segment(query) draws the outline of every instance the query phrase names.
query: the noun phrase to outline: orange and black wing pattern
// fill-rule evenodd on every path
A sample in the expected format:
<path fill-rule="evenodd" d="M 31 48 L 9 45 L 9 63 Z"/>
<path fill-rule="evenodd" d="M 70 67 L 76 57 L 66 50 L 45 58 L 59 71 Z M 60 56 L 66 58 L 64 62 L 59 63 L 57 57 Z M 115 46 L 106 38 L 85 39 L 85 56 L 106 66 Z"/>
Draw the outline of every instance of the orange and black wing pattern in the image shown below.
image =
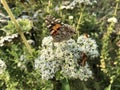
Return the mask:
<path fill-rule="evenodd" d="M 62 23 L 60 20 L 61 19 L 57 19 L 52 16 L 48 15 L 45 20 L 48 29 L 50 30 L 50 34 L 53 38 L 54 42 L 60 42 L 65 40 L 69 40 L 75 33 L 76 35 L 75 29 L 69 25 L 67 24 Z"/>

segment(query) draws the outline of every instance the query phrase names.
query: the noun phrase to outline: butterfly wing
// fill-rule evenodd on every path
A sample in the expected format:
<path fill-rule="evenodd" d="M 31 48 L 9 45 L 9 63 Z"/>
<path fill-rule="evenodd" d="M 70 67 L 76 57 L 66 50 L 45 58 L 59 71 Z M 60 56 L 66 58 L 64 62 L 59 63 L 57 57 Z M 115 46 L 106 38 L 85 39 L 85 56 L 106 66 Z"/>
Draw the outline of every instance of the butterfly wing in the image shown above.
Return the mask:
<path fill-rule="evenodd" d="M 50 33 L 50 34 L 53 38 L 54 42 L 60 42 L 64 40 L 69 40 L 75 33 L 76 35 L 75 29 L 74 31 L 74 27 L 73 29 L 70 25 L 67 24 L 63 24 L 60 20 L 61 19 L 56 19 L 53 17 L 49 15 L 49 16 L 46 17 L 46 22 L 48 29 L 49 27 Z"/>

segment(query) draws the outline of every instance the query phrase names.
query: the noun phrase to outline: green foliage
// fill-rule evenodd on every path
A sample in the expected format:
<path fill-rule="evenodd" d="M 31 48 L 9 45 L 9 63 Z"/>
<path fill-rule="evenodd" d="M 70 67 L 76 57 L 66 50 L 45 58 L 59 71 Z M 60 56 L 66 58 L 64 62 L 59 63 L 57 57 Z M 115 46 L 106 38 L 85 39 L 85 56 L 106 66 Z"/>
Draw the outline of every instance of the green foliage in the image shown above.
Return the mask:
<path fill-rule="evenodd" d="M 32 29 L 33 25 L 32 21 L 31 21 L 28 19 L 18 19 L 17 21 L 21 28 L 23 32 L 28 32 Z M 16 27 L 15 26 L 13 22 L 11 21 L 10 21 L 7 23 L 9 24 L 0 29 L 2 30 L 7 33 L 5 34 L 8 35 L 12 34 L 17 33 Z"/>
<path fill-rule="evenodd" d="M 35 49 L 35 51 L 32 56 L 31 54 L 30 54 L 20 38 L 20 37 L 16 40 L 12 40 L 12 42 L 5 42 L 5 46 L 0 47 L 0 59 L 5 62 L 6 66 L 7 66 L 5 71 L 1 74 L 0 75 L 0 90 L 56 90 L 62 90 L 60 89 L 69 90 L 77 90 L 81 87 L 81 90 L 120 90 L 120 84 L 119 86 L 120 80 L 120 44 L 117 42 L 120 42 L 120 21 L 117 19 L 120 19 L 119 12 L 120 14 L 120 7 L 119 9 L 120 0 L 97 0 L 97 3 L 92 3 L 92 5 L 88 5 L 83 3 L 81 4 L 77 4 L 72 8 L 74 9 L 66 9 L 67 6 L 70 6 L 66 3 L 72 3 L 73 0 L 68 0 L 68 2 L 63 0 L 7 0 L 8 3 L 17 21 L 25 35 L 27 39 L 33 39 L 34 43 L 30 45 Z M 93 79 L 91 79 L 85 82 L 81 81 L 78 79 L 72 80 L 74 79 L 66 80 L 65 82 L 63 78 L 61 78 L 61 81 L 53 78 L 53 79 L 46 81 L 41 79 L 40 73 L 34 68 L 34 60 L 37 58 L 39 50 L 41 50 L 41 44 L 42 40 L 44 37 L 49 35 L 49 32 L 45 24 L 45 17 L 49 14 L 55 16 L 56 18 L 60 18 L 64 23 L 68 23 L 76 29 L 77 33 L 73 38 L 76 40 L 80 35 L 85 34 L 89 34 L 92 38 L 96 40 L 96 41 L 99 46 L 100 57 L 88 61 L 90 66 L 93 71 Z M 10 21 L 2 4 L 0 4 L 0 43 L 1 45 L 1 42 L 2 38 L 12 34 L 17 33 L 17 31 L 13 21 Z M 119 21 L 115 22 L 108 22 L 107 20 L 112 17 L 114 17 Z M 57 78 L 60 78 L 60 73 L 59 71 L 56 75 Z M 25 15 L 30 17 L 26 18 L 24 19 L 21 17 Z M 2 14 L 4 14 L 4 17 L 1 15 Z M 62 7 L 66 5 L 64 8 Z M 5 22 L 2 21 L 4 20 Z"/>

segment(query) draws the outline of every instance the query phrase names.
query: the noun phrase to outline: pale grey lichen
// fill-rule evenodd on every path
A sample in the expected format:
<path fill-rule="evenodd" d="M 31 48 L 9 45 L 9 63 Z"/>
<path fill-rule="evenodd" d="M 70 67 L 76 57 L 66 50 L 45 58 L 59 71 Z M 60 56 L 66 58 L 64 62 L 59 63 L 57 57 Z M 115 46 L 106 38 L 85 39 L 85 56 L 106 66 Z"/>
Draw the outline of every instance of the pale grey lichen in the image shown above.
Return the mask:
<path fill-rule="evenodd" d="M 18 38 L 18 34 L 16 33 L 17 34 L 8 35 L 4 37 L 0 37 L 0 47 L 3 47 L 7 41 L 9 43 L 10 41 L 11 43 L 13 39 Z"/>
<path fill-rule="evenodd" d="M 90 38 L 88 38 L 83 35 L 83 36 L 78 37 L 77 42 L 77 43 L 79 46 L 80 48 L 81 46 L 80 51 L 84 53 L 91 58 L 94 58 L 98 56 L 99 54 L 97 49 L 98 47 L 95 40 L 94 40 Z"/>
<path fill-rule="evenodd" d="M 4 70 L 5 72 L 6 66 L 5 62 L 0 59 L 0 74 L 3 74 Z"/>
<path fill-rule="evenodd" d="M 86 63 L 85 66 L 82 66 L 78 63 L 81 58 L 81 54 L 84 53 L 91 58 L 95 58 L 95 57 L 99 56 L 98 49 L 97 51 L 97 46 L 96 41 L 90 38 L 85 38 L 85 36 L 80 36 L 77 41 L 77 42 L 73 39 L 71 39 L 67 41 L 58 42 L 58 43 L 53 42 L 53 38 L 50 36 L 47 37 L 45 37 L 42 42 L 42 50 L 40 51 L 40 55 L 35 60 L 35 69 L 39 70 L 41 75 L 42 79 L 47 79 L 45 80 L 51 79 L 55 77 L 56 77 L 56 73 L 60 72 L 61 77 L 71 78 L 75 79 L 79 78 L 81 80 L 86 80 L 91 77 L 92 77 L 92 72 L 89 67 L 89 66 L 86 61 Z"/>
<path fill-rule="evenodd" d="M 73 0 L 71 3 L 70 1 L 68 5 L 63 5 L 59 8 L 64 9 L 74 9 L 75 7 L 81 5 L 79 4 L 92 5 L 93 3 L 97 3 L 97 1 L 95 0 Z"/>

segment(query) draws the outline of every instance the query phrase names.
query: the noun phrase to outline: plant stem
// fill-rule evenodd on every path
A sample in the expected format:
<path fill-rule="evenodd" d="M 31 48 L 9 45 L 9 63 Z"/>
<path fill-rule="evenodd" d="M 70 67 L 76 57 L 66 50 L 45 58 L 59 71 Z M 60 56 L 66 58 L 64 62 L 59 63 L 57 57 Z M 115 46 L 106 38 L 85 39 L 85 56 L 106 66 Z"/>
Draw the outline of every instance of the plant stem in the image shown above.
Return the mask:
<path fill-rule="evenodd" d="M 67 78 L 66 78 L 62 80 L 61 79 L 62 86 L 62 90 L 70 90 L 69 82 Z"/>
<path fill-rule="evenodd" d="M 79 38 L 79 33 L 78 29 L 82 18 L 84 9 L 85 9 L 85 4 L 84 6 L 81 13 L 80 14 L 77 24 L 76 29 L 78 32 L 78 36 Z"/>
<path fill-rule="evenodd" d="M 117 14 L 117 13 L 119 2 L 116 1 L 116 5 L 114 13 L 115 17 Z"/>

